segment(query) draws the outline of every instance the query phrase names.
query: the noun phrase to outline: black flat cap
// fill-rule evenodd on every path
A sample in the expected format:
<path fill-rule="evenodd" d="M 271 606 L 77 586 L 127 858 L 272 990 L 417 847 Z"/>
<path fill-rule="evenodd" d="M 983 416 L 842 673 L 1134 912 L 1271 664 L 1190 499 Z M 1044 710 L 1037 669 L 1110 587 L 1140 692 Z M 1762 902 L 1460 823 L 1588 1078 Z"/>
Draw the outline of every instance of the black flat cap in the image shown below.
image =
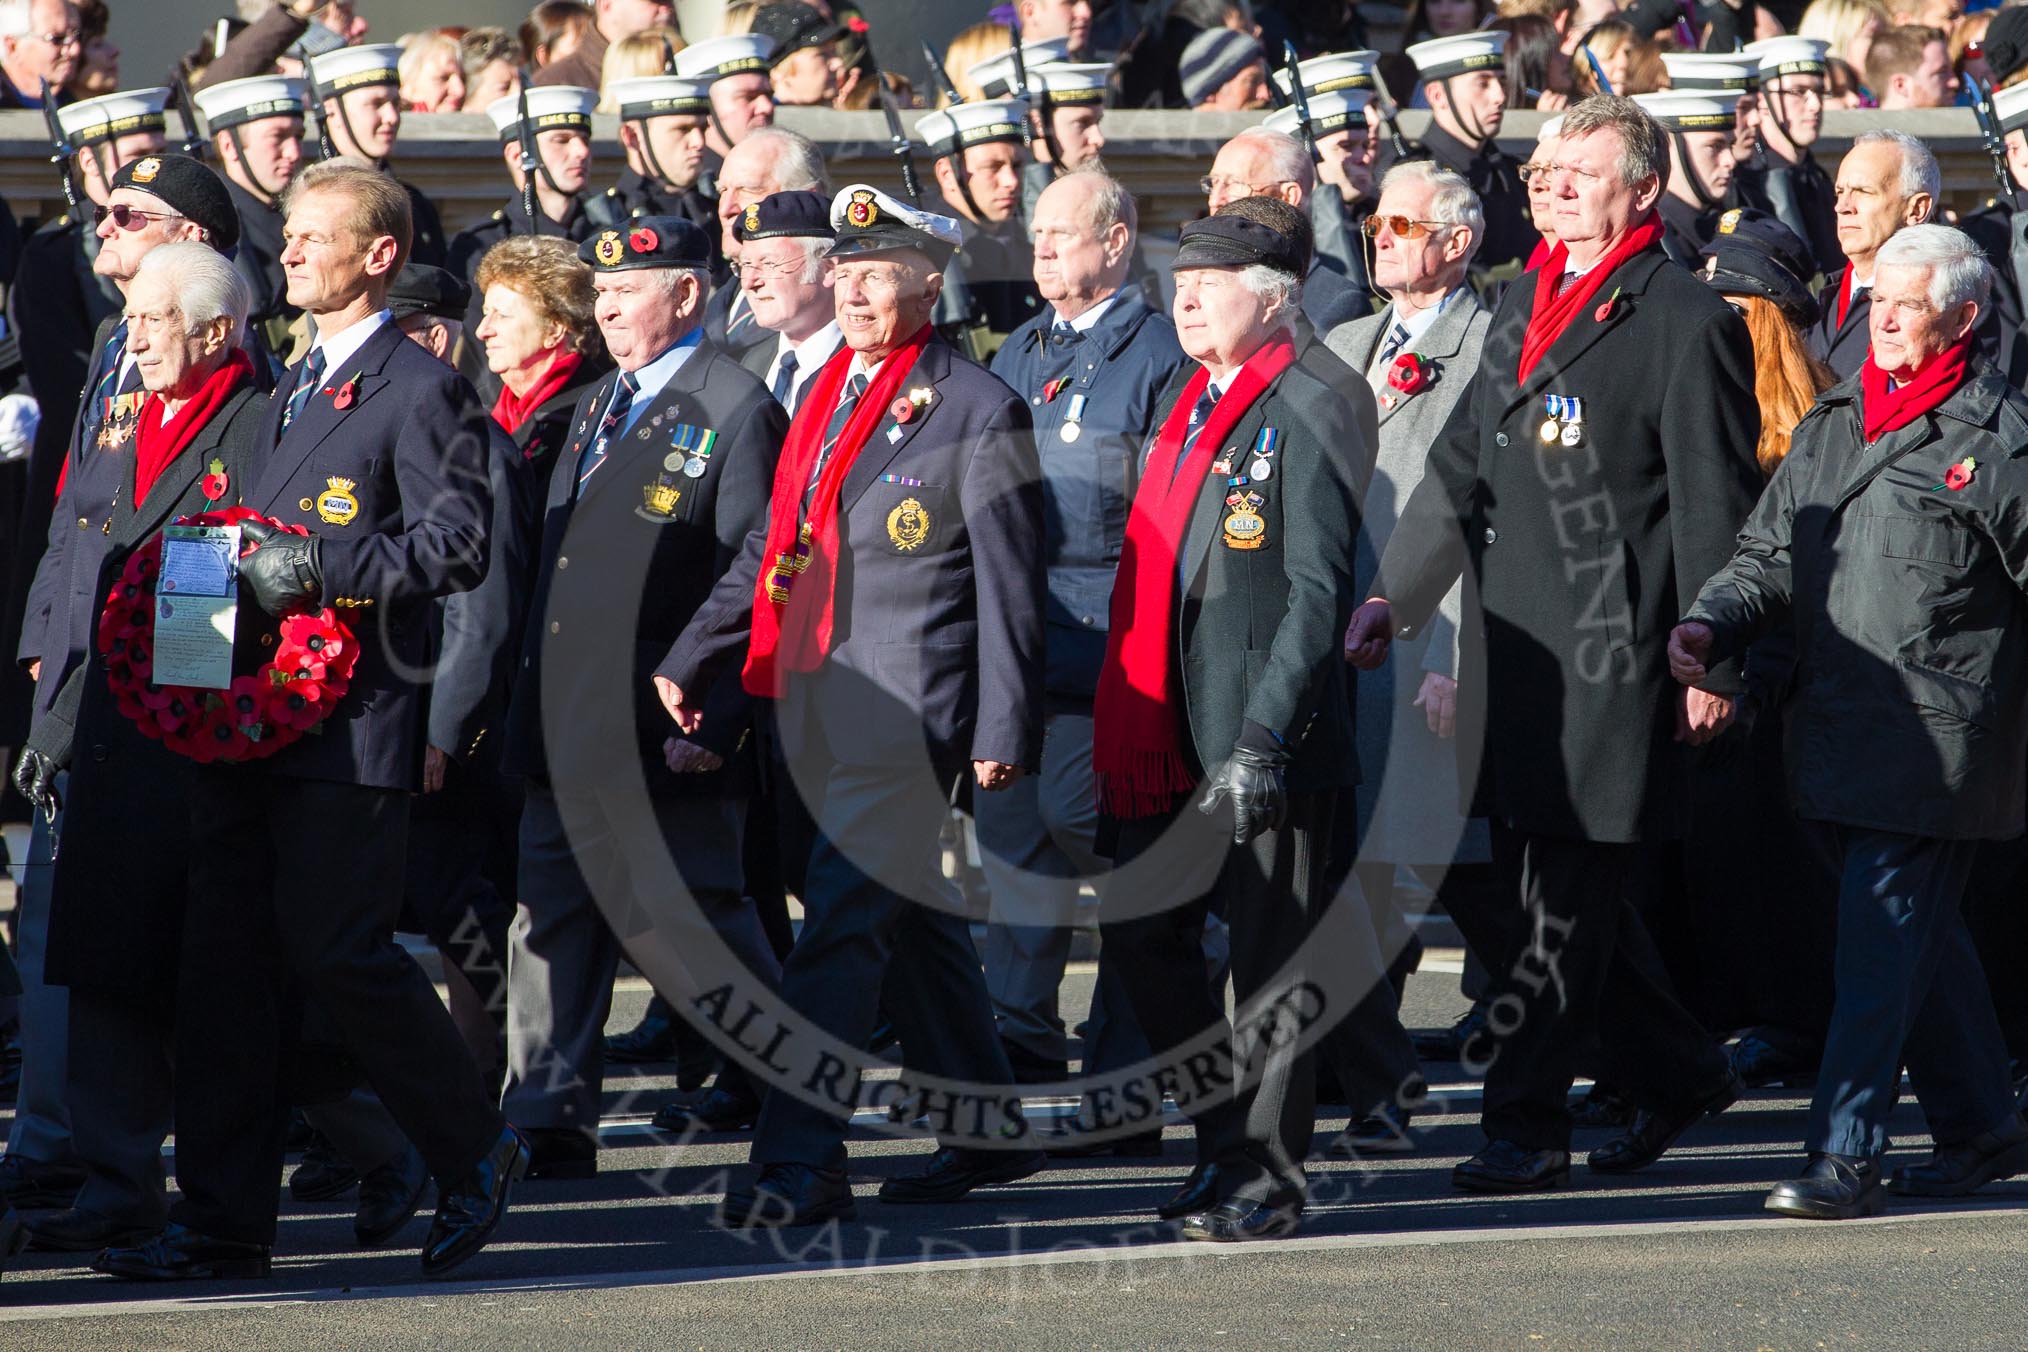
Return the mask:
<path fill-rule="evenodd" d="M 578 246 L 578 256 L 600 273 L 656 268 L 708 268 L 712 254 L 712 241 L 699 226 L 687 219 L 674 216 L 643 216 L 629 221 L 624 229 L 606 229 Z"/>
<path fill-rule="evenodd" d="M 830 222 L 830 202 L 821 194 L 811 191 L 783 191 L 747 205 L 738 223 L 738 237 L 743 242 L 775 237 L 809 237 L 831 239 L 837 235 Z"/>
<path fill-rule="evenodd" d="M 775 0 L 760 8 L 755 14 L 750 33 L 770 37 L 775 44 L 770 59 L 770 65 L 778 65 L 795 51 L 836 41 L 847 33 L 845 27 L 802 0 Z"/>
<path fill-rule="evenodd" d="M 386 304 L 396 320 L 416 314 L 430 314 L 441 318 L 463 320 L 471 297 L 471 289 L 462 279 L 442 268 L 412 262 L 404 265 L 387 294 Z"/>
<path fill-rule="evenodd" d="M 240 239 L 239 221 L 230 196 L 221 178 L 201 162 L 186 155 L 163 152 L 141 157 L 122 166 L 113 176 L 112 189 L 126 188 L 156 196 L 177 213 L 208 231 L 210 244 L 220 253 L 231 254 Z"/>
<path fill-rule="evenodd" d="M 1999 85 L 2028 62 L 2028 10 L 2017 6 L 1996 10 L 1981 43 L 1995 86 Z"/>
<path fill-rule="evenodd" d="M 1793 230 L 1771 214 L 1751 207 L 1729 210 L 1720 217 L 1713 239 L 1702 251 L 1704 262 L 1698 276 L 1721 294 L 1761 296 L 1774 302 L 1794 322 L 1802 326 L 1816 322 L 1820 306 L 1806 284 L 1817 268 L 1808 248 Z"/>
<path fill-rule="evenodd" d="M 1234 215 L 1222 214 L 1184 224 L 1181 232 L 1179 246 L 1171 265 L 1173 271 L 1202 267 L 1242 267 L 1260 263 L 1299 279 L 1308 271 L 1305 243 L 1260 222 Z"/>

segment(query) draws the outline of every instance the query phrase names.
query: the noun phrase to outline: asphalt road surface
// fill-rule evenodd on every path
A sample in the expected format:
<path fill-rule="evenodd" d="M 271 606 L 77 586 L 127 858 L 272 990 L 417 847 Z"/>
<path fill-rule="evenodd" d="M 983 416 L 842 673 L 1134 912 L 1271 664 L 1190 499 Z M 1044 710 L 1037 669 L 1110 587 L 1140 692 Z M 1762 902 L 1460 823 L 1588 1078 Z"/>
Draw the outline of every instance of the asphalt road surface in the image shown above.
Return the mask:
<path fill-rule="evenodd" d="M 1446 1115 L 1416 1120 L 1417 1153 L 1369 1165 L 1317 1159 L 1313 1201 L 1299 1238 L 1250 1246 L 1185 1245 L 1151 1215 L 1190 1165 L 1189 1128 L 1172 1118 L 1164 1159 L 1072 1161 L 950 1207 L 893 1208 L 872 1198 L 882 1178 L 909 1169 L 928 1144 L 863 1128 L 851 1146 L 859 1221 L 782 1235 L 730 1235 L 709 1223 L 725 1177 L 744 1160 L 743 1140 L 674 1141 L 645 1123 L 674 1093 L 667 1065 L 616 1071 L 608 1084 L 599 1178 L 524 1185 L 496 1243 L 445 1283 L 422 1282 L 415 1257 L 427 1224 L 427 1208 L 390 1249 L 367 1253 L 352 1246 L 349 1202 L 284 1206 L 275 1275 L 268 1282 L 139 1287 L 92 1275 L 67 1256 L 24 1254 L 0 1282 L 0 1348 L 404 1348 L 466 1345 L 507 1348 L 697 1347 L 710 1349 L 1055 1347 L 1720 1348 L 2028 1348 L 2028 1179 L 2000 1185 L 1972 1203 L 1894 1206 L 1884 1220 L 1828 1225 L 1786 1221 L 1761 1212 L 1766 1188 L 1797 1170 L 1803 1098 L 1787 1091 L 1756 1092 L 1640 1176 L 1607 1180 L 1578 1167 L 1567 1191 L 1494 1201 L 1451 1192 L 1447 1170 L 1478 1144 L 1476 1088 L 1448 1064 L 1429 1068 L 1448 1098 Z M 1454 973 L 1426 970 L 1413 980 L 1405 1013 L 1412 1026 L 1445 1024 L 1461 1006 Z M 1896 1126 L 1904 1158 L 1926 1149 L 1918 1113 L 1905 1102 Z M 631 1025 L 646 996 L 633 982 L 616 1003 L 614 1029 Z M 1074 972 L 1068 1006 L 1084 1000 L 1091 974 Z M 1321 1121 L 1319 1149 L 1343 1120 Z"/>

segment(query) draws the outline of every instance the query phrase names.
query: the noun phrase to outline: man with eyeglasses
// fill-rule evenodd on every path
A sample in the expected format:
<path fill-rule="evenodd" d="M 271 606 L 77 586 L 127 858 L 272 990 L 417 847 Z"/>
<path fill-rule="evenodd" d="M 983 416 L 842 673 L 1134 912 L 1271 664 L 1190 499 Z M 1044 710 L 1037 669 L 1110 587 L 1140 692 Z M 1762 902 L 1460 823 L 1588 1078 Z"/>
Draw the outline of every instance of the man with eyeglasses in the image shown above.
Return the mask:
<path fill-rule="evenodd" d="M 1813 157 L 1810 150 L 1821 134 L 1827 76 L 1826 43 L 1812 38 L 1784 36 L 1749 44 L 1742 54 L 1758 59 L 1761 91 L 1761 163 L 1741 168 L 1737 175 L 1740 202 L 1769 211 L 1805 241 L 1823 275 L 1833 275 L 1844 263 L 1836 226 L 1834 182 Z"/>
<path fill-rule="evenodd" d="M 1478 272 L 1498 274 L 1516 272 L 1538 241 L 1529 221 L 1528 198 L 1514 159 L 1499 148 L 1495 140 L 1503 121 L 1507 103 L 1504 56 L 1507 34 L 1498 30 L 1473 32 L 1416 43 L 1407 49 L 1432 115 L 1421 139 L 1431 158 L 1464 177 L 1481 200 L 1486 218 L 1486 235 L 1473 264 Z"/>
<path fill-rule="evenodd" d="M 69 0 L 0 0 L 0 109 L 41 109 L 45 90 L 60 103 L 66 100 L 61 91 L 76 71 L 82 56 L 83 38 L 78 10 Z"/>
<path fill-rule="evenodd" d="M 706 338 L 738 357 L 771 338 L 760 325 L 737 274 L 744 247 L 740 229 L 747 208 L 779 192 L 794 191 L 829 192 L 822 153 L 810 139 L 786 129 L 767 127 L 754 130 L 725 157 L 718 179 L 717 213 L 720 251 L 729 264 L 733 275 L 713 291 L 704 316 Z"/>
<path fill-rule="evenodd" d="M 1209 174 L 1198 181 L 1207 196 L 1207 210 L 1214 215 L 1229 203 L 1252 196 L 1275 196 L 1306 215 L 1310 214 L 1317 181 L 1315 164 L 1295 136 L 1262 126 L 1240 133 L 1220 148 Z M 1303 283 L 1296 329 L 1298 346 L 1305 347 L 1314 338 L 1372 311 L 1367 293 L 1312 254 Z"/>

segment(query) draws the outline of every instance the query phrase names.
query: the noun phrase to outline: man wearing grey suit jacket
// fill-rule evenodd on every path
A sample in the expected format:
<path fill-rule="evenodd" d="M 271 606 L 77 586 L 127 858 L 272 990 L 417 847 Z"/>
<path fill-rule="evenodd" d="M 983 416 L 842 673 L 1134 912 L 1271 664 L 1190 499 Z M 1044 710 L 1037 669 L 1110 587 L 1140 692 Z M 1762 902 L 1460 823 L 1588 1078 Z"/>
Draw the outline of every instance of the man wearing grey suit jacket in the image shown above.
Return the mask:
<path fill-rule="evenodd" d="M 1367 380 L 1379 404 L 1378 453 L 1355 564 L 1357 575 L 1372 577 L 1402 504 L 1422 477 L 1427 449 L 1472 379 L 1490 318 L 1465 280 L 1485 230 L 1482 205 L 1465 178 L 1428 160 L 1396 165 L 1381 183 L 1372 271 L 1391 299 L 1383 312 L 1336 327 L 1326 345 Z M 1462 584 L 1446 595 L 1427 633 L 1356 683 L 1356 729 L 1363 782 L 1354 801 L 1343 800 L 1329 883 L 1335 893 L 1355 869 L 1373 917 L 1378 966 L 1390 963 L 1407 943 L 1391 901 L 1396 866 L 1409 864 L 1435 888 L 1452 862 L 1483 862 L 1489 854 L 1484 821 L 1461 816 L 1457 760 L 1442 740 L 1453 735 Z M 1354 1117 L 1341 1146 L 1356 1153 L 1386 1153 L 1411 1148 L 1402 1130 L 1421 1088 L 1420 1069 L 1398 1015 L 1393 986 L 1380 982 L 1327 1043 L 1326 1054 L 1338 1070 Z"/>

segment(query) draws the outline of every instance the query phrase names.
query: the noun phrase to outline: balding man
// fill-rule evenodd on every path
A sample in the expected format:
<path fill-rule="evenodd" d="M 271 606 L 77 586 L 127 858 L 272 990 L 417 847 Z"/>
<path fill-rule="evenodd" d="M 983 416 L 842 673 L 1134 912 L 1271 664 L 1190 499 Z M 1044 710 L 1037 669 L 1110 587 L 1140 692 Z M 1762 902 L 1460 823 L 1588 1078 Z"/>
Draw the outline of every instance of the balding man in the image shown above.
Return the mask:
<path fill-rule="evenodd" d="M 769 341 L 773 335 L 759 326 L 736 273 L 743 245 L 738 228 L 748 206 L 779 192 L 806 191 L 828 193 L 828 180 L 821 151 L 808 138 L 782 128 L 765 127 L 754 130 L 728 152 L 717 176 L 719 248 L 733 266 L 734 276 L 710 295 L 704 317 L 705 336 L 737 357 L 755 345 Z"/>
<path fill-rule="evenodd" d="M 1032 228 L 1035 280 L 1046 311 L 1014 332 L 993 359 L 993 372 L 1029 403 L 1034 419 L 1046 503 L 1044 556 L 1049 588 L 1045 627 L 1047 708 L 1040 774 L 974 803 L 984 868 L 993 896 L 985 959 L 996 1018 L 1017 1078 L 1044 1083 L 1065 1078 L 1067 1047 L 1057 1001 L 1083 882 L 1100 882 L 1106 867 L 1096 852 L 1097 807 L 1090 763 L 1092 703 L 1110 625 L 1109 602 L 1139 453 L 1158 422 L 1160 395 L 1184 360 L 1173 322 L 1127 285 L 1137 230 L 1135 201 L 1120 183 L 1098 170 L 1079 170 L 1054 181 L 1038 198 Z M 1104 959 L 1087 1043 L 1086 1073 L 1116 1067 L 1147 1053 Z"/>
<path fill-rule="evenodd" d="M 1255 127 L 1232 138 L 1219 150 L 1205 183 L 1208 211 L 1215 213 L 1232 201 L 1255 195 L 1274 196 L 1309 215 L 1316 184 L 1314 162 L 1296 138 L 1284 132 Z M 1301 310 L 1311 332 L 1319 335 L 1371 312 L 1371 303 L 1343 276 L 1312 258 L 1301 289 Z M 1301 340 L 1312 335 L 1298 333 Z"/>
<path fill-rule="evenodd" d="M 1819 296 L 1821 316 L 1808 334 L 1808 348 L 1843 380 L 1858 370 L 1870 347 L 1869 326 L 1874 259 L 1879 249 L 1900 230 L 1929 221 L 1940 202 L 1941 176 L 1937 160 L 1925 144 L 1903 131 L 1879 129 L 1860 133 L 1840 165 L 1836 180 L 1836 233 L 1847 264 L 1826 283 Z"/>

